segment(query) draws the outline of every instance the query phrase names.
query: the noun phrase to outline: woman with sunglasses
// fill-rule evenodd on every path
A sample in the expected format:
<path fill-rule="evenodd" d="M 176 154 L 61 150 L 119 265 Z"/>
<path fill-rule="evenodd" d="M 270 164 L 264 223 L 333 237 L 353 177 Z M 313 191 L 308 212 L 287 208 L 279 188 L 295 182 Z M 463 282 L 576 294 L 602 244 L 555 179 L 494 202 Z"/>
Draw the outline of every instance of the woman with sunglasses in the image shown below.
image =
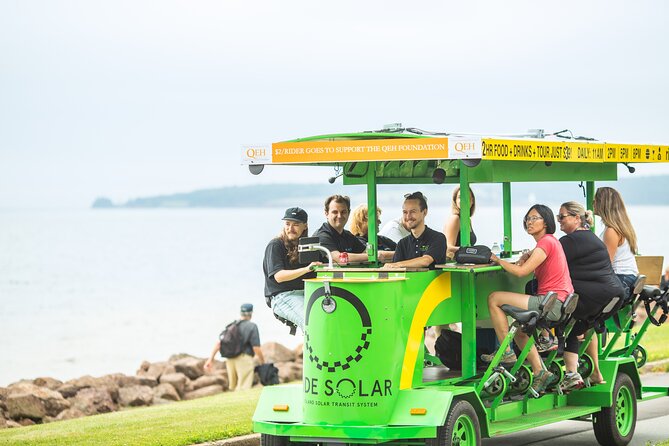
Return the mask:
<path fill-rule="evenodd" d="M 594 214 L 600 216 L 605 227 L 600 236 L 607 248 L 614 270 L 626 289 L 626 299 L 631 294 L 631 290 L 638 274 L 638 269 L 634 255 L 637 253 L 637 237 L 626 210 L 624 202 L 619 192 L 611 187 L 599 187 L 596 192 L 593 203 Z"/>
<path fill-rule="evenodd" d="M 622 284 L 614 273 L 606 246 L 590 229 L 593 222 L 592 212 L 587 210 L 579 203 L 571 201 L 562 204 L 557 217 L 561 229 L 566 235 L 560 239 L 567 261 L 571 278 L 575 291 L 579 296 L 578 304 L 574 314 L 577 321 L 567 338 L 564 356 L 566 375 L 562 384 L 563 390 L 581 388 L 585 383 L 577 370 L 579 343 L 577 338 L 588 330 L 587 320 L 600 313 L 613 297 L 622 297 L 625 291 Z M 598 361 L 598 337 L 593 335 L 586 351 L 593 360 L 594 365 L 590 383 L 597 384 L 604 383 Z"/>
<path fill-rule="evenodd" d="M 528 254 L 524 254 L 515 265 L 492 254 L 491 261 L 498 264 L 506 271 L 518 277 L 525 277 L 534 273 L 538 283 L 537 296 L 505 291 L 495 291 L 488 296 L 488 310 L 498 339 L 501 343 L 507 335 L 509 330 L 507 316 L 500 307 L 505 304 L 529 310 L 538 310 L 546 294 L 551 291 L 557 293 L 557 301 L 546 317 L 551 320 L 558 320 L 561 315 L 561 307 L 567 296 L 574 292 L 564 252 L 561 245 L 553 235 L 556 227 L 552 211 L 545 205 L 535 204 L 528 211 L 523 220 L 523 226 L 527 233 L 534 238 L 537 243 L 534 249 Z M 545 370 L 535 346 L 533 345 L 528 355 L 528 359 L 532 367 L 534 376 L 532 387 L 538 393 L 543 391 L 557 380 L 555 375 Z M 517 361 L 515 353 L 509 349 L 503 354 L 502 363 L 512 364 Z M 522 349 L 528 339 L 527 335 L 518 330 L 516 340 Z M 494 355 L 482 355 L 483 362 L 491 362 Z"/>

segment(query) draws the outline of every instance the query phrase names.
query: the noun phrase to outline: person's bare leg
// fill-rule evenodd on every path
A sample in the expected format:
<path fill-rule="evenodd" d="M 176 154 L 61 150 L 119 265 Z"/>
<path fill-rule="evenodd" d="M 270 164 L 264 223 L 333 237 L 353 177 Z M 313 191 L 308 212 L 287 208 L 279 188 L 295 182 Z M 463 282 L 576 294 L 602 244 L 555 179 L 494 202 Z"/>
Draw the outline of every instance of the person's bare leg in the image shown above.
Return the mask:
<path fill-rule="evenodd" d="M 593 371 L 591 375 L 591 381 L 596 384 L 604 382 L 599 366 L 598 353 L 598 336 L 596 332 L 592 337 L 590 342 L 586 348 L 586 353 L 592 358 L 593 362 Z"/>
<path fill-rule="evenodd" d="M 535 346 L 533 345 L 530 350 L 526 359 L 530 362 L 534 375 L 538 375 L 543 368 L 543 364 L 541 359 Z M 519 331 L 516 334 L 515 338 L 519 348 L 523 349 L 530 338 L 524 333 Z"/>
<path fill-rule="evenodd" d="M 569 352 L 565 351 L 563 355 L 564 360 L 565 364 L 565 369 L 567 373 L 572 373 L 577 371 L 578 354 L 577 353 Z"/>
<path fill-rule="evenodd" d="M 528 296 L 523 294 L 501 291 L 497 291 L 490 294 L 488 298 L 488 306 L 490 317 L 498 340 L 501 344 L 508 334 L 509 329 L 507 316 L 500 307 L 505 304 L 509 304 L 516 307 L 524 309 L 528 309 Z"/>

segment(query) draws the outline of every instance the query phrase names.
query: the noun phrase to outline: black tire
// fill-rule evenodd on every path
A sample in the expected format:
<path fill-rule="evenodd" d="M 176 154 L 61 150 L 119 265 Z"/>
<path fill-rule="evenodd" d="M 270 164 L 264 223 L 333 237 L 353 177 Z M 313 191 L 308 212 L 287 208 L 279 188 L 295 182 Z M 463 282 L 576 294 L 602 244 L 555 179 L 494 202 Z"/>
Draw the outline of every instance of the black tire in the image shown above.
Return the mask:
<path fill-rule="evenodd" d="M 260 446 L 289 446 L 290 442 L 289 441 L 289 437 L 278 436 L 267 434 L 261 434 L 260 441 Z"/>
<path fill-rule="evenodd" d="M 452 446 L 456 445 L 467 446 L 481 446 L 481 440 L 480 425 L 477 414 L 471 404 L 463 400 L 456 402 L 451 406 L 444 425 L 437 428 L 437 437 L 434 439 L 426 439 L 426 446 Z"/>
<path fill-rule="evenodd" d="M 637 410 L 636 391 L 631 378 L 625 373 L 619 372 L 616 378 L 615 385 L 613 391 L 613 402 L 612 407 L 602 408 L 600 412 L 593 414 L 593 427 L 595 435 L 599 443 L 603 446 L 625 446 L 630 442 L 633 436 L 636 424 Z"/>

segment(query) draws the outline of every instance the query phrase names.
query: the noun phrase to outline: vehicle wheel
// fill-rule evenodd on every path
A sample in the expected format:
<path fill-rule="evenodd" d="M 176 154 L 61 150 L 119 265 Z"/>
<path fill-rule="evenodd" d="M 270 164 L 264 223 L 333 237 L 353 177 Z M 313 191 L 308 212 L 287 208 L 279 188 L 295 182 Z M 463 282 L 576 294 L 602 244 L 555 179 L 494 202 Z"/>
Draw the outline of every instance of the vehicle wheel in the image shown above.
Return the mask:
<path fill-rule="evenodd" d="M 635 429 L 637 413 L 636 394 L 632 380 L 627 374 L 620 372 L 616 378 L 613 394 L 613 406 L 606 408 L 602 408 L 600 412 L 593 414 L 593 426 L 595 435 L 599 443 L 604 446 L 624 446 L 628 444 L 632 438 Z"/>
<path fill-rule="evenodd" d="M 594 362 L 592 358 L 588 355 L 584 353 L 578 360 L 577 370 L 580 375 L 584 379 L 588 378 L 592 373 L 594 369 Z"/>
<path fill-rule="evenodd" d="M 633 350 L 632 355 L 635 359 L 636 367 L 639 368 L 643 367 L 646 363 L 647 359 L 647 354 L 646 350 L 643 346 L 639 345 Z"/>
<path fill-rule="evenodd" d="M 480 426 L 477 414 L 471 404 L 461 399 L 451 406 L 445 424 L 437 429 L 437 438 L 433 439 L 427 439 L 426 446 L 479 446 L 481 442 Z"/>
<path fill-rule="evenodd" d="M 261 434 L 260 441 L 260 446 L 288 446 L 290 442 L 289 441 L 289 437 L 271 435 L 269 434 Z"/>

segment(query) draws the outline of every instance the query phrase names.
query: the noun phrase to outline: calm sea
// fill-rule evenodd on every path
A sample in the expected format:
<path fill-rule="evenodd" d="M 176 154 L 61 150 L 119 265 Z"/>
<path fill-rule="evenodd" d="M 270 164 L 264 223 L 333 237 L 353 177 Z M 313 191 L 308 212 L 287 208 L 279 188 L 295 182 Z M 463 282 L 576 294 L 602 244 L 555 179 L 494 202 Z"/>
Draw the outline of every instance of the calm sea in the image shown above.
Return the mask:
<path fill-rule="evenodd" d="M 179 351 L 207 357 L 223 325 L 236 317 L 240 303 L 251 302 L 257 307 L 253 319 L 259 323 L 262 341 L 274 340 L 292 348 L 303 341 L 301 335 L 292 338 L 264 304 L 263 291 L 262 259 L 265 245 L 280 230 L 283 208 L 254 209 L 68 210 L 53 211 L 0 210 L 0 387 L 25 377 L 51 376 L 63 380 L 88 374 L 95 375 L 117 372 L 134 373 L 143 360 L 160 361 Z M 669 239 L 658 222 L 669 221 L 669 207 L 631 207 L 630 212 L 638 233 L 642 252 L 649 255 L 669 255 Z M 479 208 L 474 218 L 474 227 L 481 243 L 488 244 L 502 239 L 501 208 Z M 516 208 L 514 214 L 516 248 L 532 246 L 531 240 L 522 231 L 520 220 L 527 208 Z M 440 230 L 449 210 L 444 206 L 429 209 L 428 225 Z M 323 221 L 322 208 L 308 208 L 313 232 Z M 396 207 L 386 206 L 383 218 L 395 218 L 390 209 Z"/>

